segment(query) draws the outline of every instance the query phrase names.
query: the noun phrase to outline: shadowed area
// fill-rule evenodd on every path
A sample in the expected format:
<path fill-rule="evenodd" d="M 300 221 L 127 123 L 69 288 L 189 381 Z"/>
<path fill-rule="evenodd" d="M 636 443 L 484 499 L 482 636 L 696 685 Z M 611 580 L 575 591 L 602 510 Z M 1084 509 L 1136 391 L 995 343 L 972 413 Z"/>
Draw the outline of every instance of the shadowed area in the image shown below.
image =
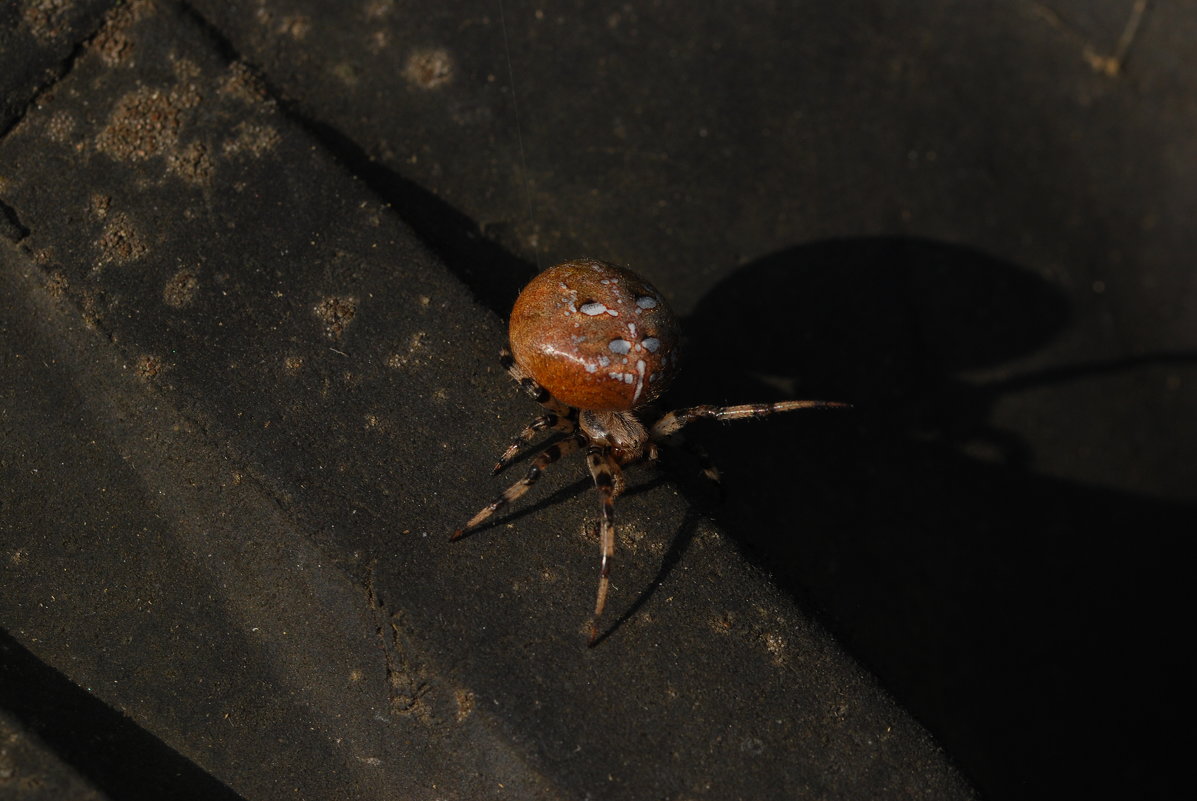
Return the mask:
<path fill-rule="evenodd" d="M 1185 566 L 1159 556 L 1182 548 L 1197 507 L 1052 478 L 1035 472 L 1036 445 L 995 423 L 994 408 L 1012 394 L 1130 372 L 1197 364 L 1197 353 L 1173 352 L 1044 372 L 1009 366 L 1046 345 L 1068 324 L 1069 306 L 1062 292 L 1036 276 L 967 248 L 909 239 L 836 240 L 797 248 L 748 264 L 711 290 L 686 322 L 688 359 L 676 402 L 731 402 L 792 397 L 851 400 L 854 409 L 795 413 L 753 425 L 693 427 L 723 472 L 729 493 L 715 516 L 753 559 L 824 619 L 985 784 L 1011 791 L 1034 777 L 1059 776 L 1057 791 L 1107 792 L 1113 780 L 1128 794 L 1159 779 L 1127 756 L 1146 746 L 1160 754 L 1173 752 L 1182 714 L 1170 698 L 1193 665 L 1173 648 L 1170 633 L 1185 626 Z M 1074 408 L 1074 415 L 1097 415 L 1105 399 L 1095 393 Z M 1091 776 L 1085 769 L 1096 757 L 1119 777 Z M 991 743 L 997 739 L 1012 749 L 994 761 Z"/>
<path fill-rule="evenodd" d="M 241 801 L 241 796 L 131 720 L 67 678 L 33 654 L 4 631 L 0 629 L 0 705 L 97 788 L 115 799 L 152 799 L 171 798 L 186 801 Z"/>

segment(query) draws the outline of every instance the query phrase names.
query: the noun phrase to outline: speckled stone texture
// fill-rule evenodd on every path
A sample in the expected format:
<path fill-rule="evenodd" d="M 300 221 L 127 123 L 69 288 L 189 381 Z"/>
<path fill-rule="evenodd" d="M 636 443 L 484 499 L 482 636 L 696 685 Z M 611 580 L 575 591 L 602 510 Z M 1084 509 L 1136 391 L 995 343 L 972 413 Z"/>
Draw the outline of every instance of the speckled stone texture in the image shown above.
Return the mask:
<path fill-rule="evenodd" d="M 1179 5 L 1120 0 L 976 4 L 877 0 L 792 7 L 752 0 L 696 14 L 691 4 L 257 0 L 254 4 L 19 2 L 0 10 L 0 726 L 0 797 L 41 798 L 49 787 L 109 798 L 874 798 L 1175 797 L 1184 783 L 1175 697 L 1194 669 L 1174 641 L 1188 627 L 1183 547 L 1197 508 L 1190 472 L 1197 445 L 1197 280 L 1189 266 L 1197 188 L 1197 19 Z M 853 401 L 855 410 L 687 430 L 723 470 L 728 499 L 720 506 L 684 457 L 665 472 L 635 469 L 620 505 L 608 638 L 587 650 L 584 632 L 597 574 L 596 500 L 578 460 L 554 466 L 518 507 L 456 544 L 447 535 L 527 468 L 485 475 L 509 439 L 539 411 L 496 365 L 510 303 L 537 268 L 580 255 L 628 265 L 653 283 L 682 315 L 684 365 L 667 406 L 822 397 Z"/>
<path fill-rule="evenodd" d="M 31 101 L 63 75 L 70 67 L 82 41 L 89 37 L 99 24 L 105 11 L 113 5 L 112 0 L 31 0 L 23 2 L 7 2 L 0 5 L 0 135 L 25 113 Z"/>

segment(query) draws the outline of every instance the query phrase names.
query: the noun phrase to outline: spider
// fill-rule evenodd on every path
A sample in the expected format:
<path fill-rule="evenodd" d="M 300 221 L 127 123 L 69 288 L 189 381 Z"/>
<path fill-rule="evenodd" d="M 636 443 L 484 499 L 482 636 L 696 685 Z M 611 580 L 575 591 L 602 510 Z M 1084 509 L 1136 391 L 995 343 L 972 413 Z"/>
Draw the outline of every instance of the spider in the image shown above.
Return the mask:
<path fill-rule="evenodd" d="M 588 467 L 601 501 L 600 537 L 601 561 L 595 608 L 589 624 L 589 645 L 597 641 L 598 622 L 606 603 L 615 544 L 614 503 L 625 487 L 622 468 L 639 460 L 657 460 L 667 439 L 693 420 L 708 418 L 726 421 L 757 418 L 798 409 L 849 406 L 844 403 L 808 400 L 726 406 L 701 405 L 669 412 L 650 422 L 642 417 L 648 406 L 662 394 L 677 373 L 679 329 L 673 314 L 656 288 L 630 271 L 591 258 L 563 262 L 540 273 L 519 293 L 508 325 L 510 347 L 500 349 L 500 364 L 546 412 L 524 428 L 500 457 L 491 474 L 501 472 L 524 445 L 545 429 L 560 432 L 564 436 L 534 458 L 526 474 L 452 534 L 453 542 L 526 493 L 549 465 L 572 452 L 585 449 Z M 704 460 L 703 472 L 716 483 L 719 474 Z"/>

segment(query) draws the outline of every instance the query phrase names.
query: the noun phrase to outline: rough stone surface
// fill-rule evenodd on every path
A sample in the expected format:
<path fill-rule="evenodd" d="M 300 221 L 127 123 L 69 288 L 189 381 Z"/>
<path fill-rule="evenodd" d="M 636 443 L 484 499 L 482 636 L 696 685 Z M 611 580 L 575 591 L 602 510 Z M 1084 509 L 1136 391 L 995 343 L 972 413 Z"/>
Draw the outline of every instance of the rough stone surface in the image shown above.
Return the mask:
<path fill-rule="evenodd" d="M 0 614 L 4 725 L 47 748 L 96 792 L 116 797 L 510 798 L 968 797 L 953 762 L 984 796 L 1176 797 L 1186 785 L 1175 695 L 1194 669 L 1173 643 L 1188 626 L 1180 551 L 1194 518 L 1197 282 L 1188 266 L 1197 180 L 1197 19 L 1181 4 L 1071 0 L 985 5 L 877 0 L 787 8 L 752 0 L 699 16 L 682 4 L 314 2 L 154 3 L 115 4 L 19 3 L 0 11 L 0 232 L 6 237 L 0 290 Z M 594 502 L 577 463 L 556 466 L 521 508 L 452 547 L 444 537 L 509 481 L 484 478 L 492 459 L 535 411 L 493 364 L 509 303 L 537 266 L 584 254 L 640 270 L 686 315 L 687 357 L 671 404 L 818 396 L 853 400 L 857 411 L 693 430 L 725 473 L 728 501 L 718 508 L 681 458 L 672 482 L 641 471 L 621 501 L 610 637 L 587 652 L 581 630 L 595 584 Z M 29 9 L 69 22 L 45 45 L 34 42 Z M 86 752 L 139 756 L 85 761 Z"/>
<path fill-rule="evenodd" d="M 292 122 L 193 16 L 173 4 L 141 2 L 119 7 L 47 101 L 21 119 L 0 144 L 5 199 L 28 234 L 5 257 L 5 369 L 4 624 L 15 644 L 128 718 L 160 744 L 143 784 L 171 792 L 171 759 L 208 778 L 208 793 L 249 798 L 710 797 L 969 797 L 970 791 L 921 728 L 716 529 L 661 483 L 638 487 L 621 505 L 623 540 L 609 638 L 586 650 L 582 630 L 595 581 L 596 547 L 584 522 L 595 504 L 565 468 L 545 485 L 546 501 L 454 546 L 445 541 L 452 526 L 486 499 L 485 467 L 531 411 L 493 365 L 501 328 L 389 210 Z M 102 42 L 130 42 L 115 61 Z M 35 731 L 52 729 L 32 713 L 23 723 Z"/>
<path fill-rule="evenodd" d="M 787 591 L 824 612 L 838 635 L 938 737 L 987 796 L 1020 798 L 1031 785 L 1057 794 L 1168 795 L 1178 715 L 1167 691 L 1193 666 L 1171 655 L 1169 632 L 1184 626 L 1181 567 L 1158 556 L 1181 547 L 1197 501 L 1193 481 L 1197 284 L 1187 256 L 1197 248 L 1190 210 L 1197 206 L 1197 18 L 1187 6 L 1128 0 L 1061 0 L 969 5 L 881 0 L 785 7 L 763 0 L 697 15 L 677 4 L 468 2 L 437 10 L 371 2 L 329 24 L 316 3 L 271 0 L 251 19 L 199 0 L 194 5 L 272 84 L 333 150 L 410 219 L 482 302 L 503 314 L 519 281 L 495 281 L 495 272 L 521 273 L 465 246 L 452 214 L 434 215 L 409 180 L 464 212 L 487 235 L 541 266 L 584 254 L 633 266 L 672 298 L 691 337 L 678 403 L 803 396 L 847 397 L 858 403 L 863 439 L 851 442 L 835 422 L 771 421 L 764 436 L 730 428 L 702 434 L 727 478 L 729 500 L 716 519 Z M 436 87 L 414 80 L 404 66 L 424 53 L 441 53 Z M 307 29 L 354 44 L 323 50 L 288 32 Z M 761 453 L 763 440 L 793 444 L 800 456 Z M 1112 628 L 1134 638 L 1134 647 L 1105 649 Z"/>
<path fill-rule="evenodd" d="M 66 71 L 81 41 L 95 29 L 104 12 L 113 5 L 112 0 L 14 0 L 0 4 L 0 134 L 7 130 L 24 112 L 28 104 L 45 88 L 49 86 Z"/>

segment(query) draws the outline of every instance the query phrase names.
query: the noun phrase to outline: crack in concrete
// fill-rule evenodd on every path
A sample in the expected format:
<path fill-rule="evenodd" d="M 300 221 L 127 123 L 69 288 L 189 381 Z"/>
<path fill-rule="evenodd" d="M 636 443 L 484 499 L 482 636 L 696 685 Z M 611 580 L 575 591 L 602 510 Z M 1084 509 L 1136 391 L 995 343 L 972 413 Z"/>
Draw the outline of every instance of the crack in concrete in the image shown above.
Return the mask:
<path fill-rule="evenodd" d="M 1137 37 L 1148 8 L 1148 0 L 1135 0 L 1122 31 L 1112 53 L 1103 53 L 1093 42 L 1070 23 L 1056 10 L 1048 5 L 1037 0 L 1031 0 L 1030 7 L 1034 14 L 1053 28 L 1080 45 L 1083 60 L 1096 72 L 1111 78 L 1116 78 L 1123 74 L 1129 52 Z"/>
<path fill-rule="evenodd" d="M 1116 47 L 1112 62 L 1116 75 L 1125 63 L 1127 55 L 1137 35 L 1148 6 L 1148 0 L 1136 0 L 1126 25 Z"/>
<path fill-rule="evenodd" d="M 389 612 L 376 591 L 375 563 L 371 562 L 367 573 L 365 584 L 368 605 L 374 615 L 376 624 L 375 635 L 383 655 L 388 700 L 391 714 L 402 716 L 411 716 L 422 723 L 430 725 L 434 722 L 431 707 L 426 696 L 435 689 L 428 674 L 413 663 L 403 645 L 402 638 L 402 614 L 398 612 Z"/>
<path fill-rule="evenodd" d="M 36 107 L 40 99 L 53 89 L 72 72 L 78 60 L 88 49 L 91 44 L 108 26 L 115 13 L 119 13 L 123 6 L 116 4 L 103 15 L 99 24 L 90 32 L 75 42 L 67 56 L 56 64 L 47 66 L 45 72 L 46 78 L 42 84 L 35 88 L 31 96 L 6 126 L 0 128 L 0 142 L 25 119 L 31 109 Z"/>

